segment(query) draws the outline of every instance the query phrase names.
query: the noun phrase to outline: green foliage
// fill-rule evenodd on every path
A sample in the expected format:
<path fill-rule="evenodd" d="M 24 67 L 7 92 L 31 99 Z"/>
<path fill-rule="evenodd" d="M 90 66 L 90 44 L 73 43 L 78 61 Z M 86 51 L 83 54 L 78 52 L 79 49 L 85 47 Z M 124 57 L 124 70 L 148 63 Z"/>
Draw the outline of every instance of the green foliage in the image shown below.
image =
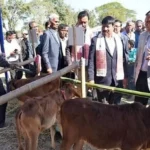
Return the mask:
<path fill-rule="evenodd" d="M 25 24 L 24 29 L 26 28 L 27 30 L 28 26 L 27 27 L 28 23 L 30 20 L 34 20 L 38 23 L 41 28 L 44 28 L 44 23 L 48 20 L 48 16 L 52 13 L 57 13 L 60 17 L 60 22 L 63 23 L 70 25 L 76 24 L 78 12 L 77 12 L 64 2 L 64 0 L 33 0 L 28 3 L 25 2 L 25 0 L 8 0 L 3 6 L 2 4 L 3 19 L 8 21 L 8 25 L 10 30 L 16 29 L 15 28 L 19 22 L 20 21 L 21 21 Z M 128 19 L 135 19 L 136 14 L 135 11 L 128 9 L 124 8 L 120 3 L 116 2 L 112 2 L 95 8 L 94 10 L 88 11 L 90 16 L 89 26 L 93 27 L 99 24 L 104 17 L 108 15 L 114 16 L 115 18 L 119 19 L 124 22 Z"/>
<path fill-rule="evenodd" d="M 29 7 L 25 2 L 24 4 L 23 0 L 8 0 L 6 4 L 2 6 L 3 18 L 4 19 L 8 20 L 8 25 L 10 30 L 11 30 L 15 29 L 16 25 L 17 25 L 19 20 L 23 20 L 24 18 L 28 17 L 29 13 Z"/>
<path fill-rule="evenodd" d="M 95 8 L 95 10 L 98 15 L 99 21 L 101 22 L 103 18 L 109 15 L 114 17 L 122 21 L 123 22 L 124 22 L 129 19 L 134 19 L 135 21 L 136 16 L 136 12 L 133 10 L 128 9 L 122 6 L 120 3 L 116 2 L 111 2 Z"/>
<path fill-rule="evenodd" d="M 48 17 L 50 14 L 51 13 L 56 13 L 56 10 L 54 9 L 54 5 L 51 1 L 47 0 L 33 0 L 28 4 L 30 8 L 30 20 L 34 20 L 40 25 L 38 26 L 43 26 L 46 21 L 48 21 Z"/>
<path fill-rule="evenodd" d="M 4 0 L 0 0 L 0 7 L 4 4 Z"/>
<path fill-rule="evenodd" d="M 61 22 L 66 24 L 71 25 L 76 23 L 76 13 L 69 5 L 65 4 L 63 0 L 50 0 L 53 2 L 54 6 L 54 8 L 58 14 L 60 18 L 60 20 Z"/>
<path fill-rule="evenodd" d="M 94 10 L 90 11 L 89 12 L 90 18 L 89 22 L 89 26 L 92 27 L 94 27 L 98 25 L 98 23 L 95 12 Z"/>

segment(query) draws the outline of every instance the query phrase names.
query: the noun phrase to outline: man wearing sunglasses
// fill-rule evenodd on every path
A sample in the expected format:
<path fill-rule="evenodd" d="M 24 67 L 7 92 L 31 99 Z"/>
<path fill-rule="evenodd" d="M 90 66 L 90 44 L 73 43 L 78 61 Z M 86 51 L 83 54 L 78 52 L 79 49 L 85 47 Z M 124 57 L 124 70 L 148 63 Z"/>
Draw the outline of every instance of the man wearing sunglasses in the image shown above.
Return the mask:
<path fill-rule="evenodd" d="M 57 31 L 59 24 L 59 16 L 56 14 L 51 14 L 49 17 L 50 29 L 45 32 L 43 36 L 42 47 L 42 57 L 44 64 L 43 68 L 42 66 L 42 71 L 43 73 L 47 73 L 51 74 L 52 72 L 56 72 L 58 70 L 62 69 L 64 66 L 64 60 L 62 50 L 62 48 L 59 36 Z"/>

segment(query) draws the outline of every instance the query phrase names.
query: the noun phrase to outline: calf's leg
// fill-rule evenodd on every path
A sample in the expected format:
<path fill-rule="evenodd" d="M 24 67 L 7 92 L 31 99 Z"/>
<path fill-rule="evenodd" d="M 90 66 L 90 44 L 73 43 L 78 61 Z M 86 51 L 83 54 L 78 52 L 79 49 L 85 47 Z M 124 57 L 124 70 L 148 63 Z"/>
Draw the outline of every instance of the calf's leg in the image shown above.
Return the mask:
<path fill-rule="evenodd" d="M 65 139 L 63 139 L 60 150 L 70 150 L 73 144 L 74 143 Z"/>
<path fill-rule="evenodd" d="M 82 140 L 80 140 L 74 144 L 73 149 L 74 150 L 82 150 L 84 143 L 84 141 Z"/>
<path fill-rule="evenodd" d="M 73 144 L 75 144 L 78 140 L 78 133 L 70 126 L 68 126 L 64 127 L 63 125 L 63 139 L 61 147 L 61 150 L 70 150 Z M 77 145 L 78 146 L 81 144 Z M 80 150 L 79 148 L 78 150 Z"/>
<path fill-rule="evenodd" d="M 141 148 L 140 147 L 134 148 L 127 147 L 124 147 L 120 149 L 123 150 L 141 150 Z"/>
<path fill-rule="evenodd" d="M 17 131 L 18 147 L 20 147 L 18 148 L 19 150 L 23 150 L 23 147 L 21 142 L 21 127 L 20 127 L 20 119 L 18 118 L 18 116 L 16 116 L 16 131 Z M 18 115 L 18 114 L 17 114 Z"/>
<path fill-rule="evenodd" d="M 51 142 L 51 146 L 54 150 L 56 148 L 55 141 L 55 135 L 56 131 L 55 130 L 55 126 L 54 125 L 50 128 Z"/>
<path fill-rule="evenodd" d="M 38 140 L 39 134 L 38 130 L 36 131 L 31 131 L 29 137 L 29 149 L 27 150 L 37 150 L 38 144 Z"/>
<path fill-rule="evenodd" d="M 24 138 L 25 142 L 25 150 L 30 150 L 30 148 L 31 142 L 29 138 L 25 136 Z M 22 149 L 21 148 L 21 150 L 22 150 Z"/>
<path fill-rule="evenodd" d="M 61 136 L 62 138 L 63 136 L 62 127 L 60 123 L 57 123 L 57 126 L 60 132 Z"/>
<path fill-rule="evenodd" d="M 26 146 L 26 150 L 37 150 L 38 142 L 38 138 L 41 131 L 41 124 L 39 119 L 37 118 L 23 117 L 22 120 L 22 127 L 24 131 L 25 135 L 24 137 L 25 139 Z"/>

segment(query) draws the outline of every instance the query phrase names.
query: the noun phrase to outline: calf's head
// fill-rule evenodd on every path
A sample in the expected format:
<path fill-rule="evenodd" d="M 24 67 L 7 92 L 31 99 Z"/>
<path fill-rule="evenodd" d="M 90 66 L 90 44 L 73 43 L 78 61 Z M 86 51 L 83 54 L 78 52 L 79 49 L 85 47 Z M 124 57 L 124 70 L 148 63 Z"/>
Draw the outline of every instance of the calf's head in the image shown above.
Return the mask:
<path fill-rule="evenodd" d="M 81 88 L 80 87 L 75 85 L 71 83 L 65 83 L 63 86 L 61 91 L 64 93 L 65 99 L 71 99 L 75 97 L 81 97 L 82 93 L 81 92 Z"/>
<path fill-rule="evenodd" d="M 15 79 L 12 80 L 8 82 L 8 87 L 10 91 L 12 91 L 16 89 L 17 88 L 16 85 L 17 80 Z"/>

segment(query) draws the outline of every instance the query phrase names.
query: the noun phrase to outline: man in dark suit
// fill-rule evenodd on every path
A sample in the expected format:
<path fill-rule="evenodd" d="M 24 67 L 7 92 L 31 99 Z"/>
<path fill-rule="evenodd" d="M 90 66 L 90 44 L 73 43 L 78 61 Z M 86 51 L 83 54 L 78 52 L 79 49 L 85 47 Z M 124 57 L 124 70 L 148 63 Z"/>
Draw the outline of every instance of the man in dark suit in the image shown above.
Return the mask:
<path fill-rule="evenodd" d="M 58 33 L 57 31 L 59 23 L 59 16 L 55 14 L 51 14 L 49 18 L 50 24 L 50 29 L 45 32 L 43 36 L 42 56 L 45 66 L 45 68 L 42 68 L 43 72 L 51 74 L 52 72 L 56 72 L 56 71 L 61 69 L 65 66 L 63 65 L 64 63 L 62 51 L 62 48 Z"/>
<path fill-rule="evenodd" d="M 124 55 L 124 50 L 121 39 L 118 35 L 113 32 L 114 31 L 114 27 L 115 19 L 110 16 L 106 16 L 102 21 L 102 33 L 101 33 L 92 39 L 89 56 L 88 70 L 89 82 L 94 83 L 117 87 L 118 87 L 118 80 L 123 80 L 124 78 L 124 59 L 127 59 Z M 98 100 L 101 102 L 107 102 L 110 104 L 114 104 L 115 94 L 106 90 L 100 89 L 98 89 L 97 92 Z"/>
<path fill-rule="evenodd" d="M 5 115 L 6 111 L 7 103 L 0 105 L 0 128 L 3 128 L 5 125 Z M 2 55 L 0 55 L 0 67 L 9 67 L 14 68 L 14 66 L 12 63 L 11 65 L 4 59 Z M 2 80 L 0 78 L 0 96 L 4 95 L 5 93 L 6 95 L 6 92 L 3 86 Z"/>
<path fill-rule="evenodd" d="M 58 28 L 58 31 L 60 39 L 62 50 L 63 55 L 64 59 L 64 66 L 68 66 L 67 60 L 66 57 L 66 50 L 68 41 L 68 37 L 67 39 L 66 36 L 68 33 L 68 26 L 65 24 L 60 24 Z"/>

